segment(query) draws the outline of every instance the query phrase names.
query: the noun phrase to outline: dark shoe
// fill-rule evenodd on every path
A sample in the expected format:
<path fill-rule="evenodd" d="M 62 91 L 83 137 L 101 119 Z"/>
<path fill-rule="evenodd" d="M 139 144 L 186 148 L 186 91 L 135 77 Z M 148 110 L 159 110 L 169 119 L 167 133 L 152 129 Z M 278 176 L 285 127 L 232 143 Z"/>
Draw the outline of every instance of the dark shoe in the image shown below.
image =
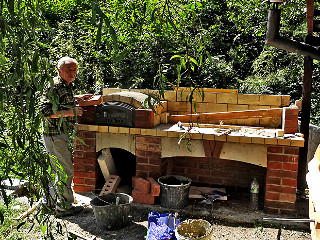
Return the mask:
<path fill-rule="evenodd" d="M 56 208 L 56 216 L 58 217 L 73 216 L 78 214 L 84 210 L 84 207 L 82 206 L 73 206 L 69 209 L 63 210 L 57 210 Z"/>

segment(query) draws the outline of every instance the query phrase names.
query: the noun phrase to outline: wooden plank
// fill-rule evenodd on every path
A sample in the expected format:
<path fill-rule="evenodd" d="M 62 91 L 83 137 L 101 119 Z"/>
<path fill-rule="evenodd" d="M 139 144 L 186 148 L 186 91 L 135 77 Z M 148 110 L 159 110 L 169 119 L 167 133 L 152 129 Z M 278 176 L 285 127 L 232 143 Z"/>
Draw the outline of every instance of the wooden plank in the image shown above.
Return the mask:
<path fill-rule="evenodd" d="M 187 122 L 191 121 L 196 123 L 199 117 L 199 122 L 203 123 L 205 122 L 209 123 L 215 120 L 224 120 L 237 119 L 256 118 L 277 117 L 282 117 L 282 108 L 274 108 L 272 109 L 255 110 L 239 111 L 226 112 L 210 113 L 191 114 L 183 115 L 174 115 L 168 116 L 168 123 Z"/>
<path fill-rule="evenodd" d="M 305 141 L 303 146 L 299 149 L 299 162 L 298 177 L 297 188 L 302 192 L 304 192 L 306 185 L 306 179 L 308 155 L 308 150 L 309 128 L 310 119 L 311 105 L 312 80 L 313 68 L 313 60 L 308 57 L 304 57 L 304 68 L 302 100 L 301 122 L 300 131 L 304 136 Z"/>

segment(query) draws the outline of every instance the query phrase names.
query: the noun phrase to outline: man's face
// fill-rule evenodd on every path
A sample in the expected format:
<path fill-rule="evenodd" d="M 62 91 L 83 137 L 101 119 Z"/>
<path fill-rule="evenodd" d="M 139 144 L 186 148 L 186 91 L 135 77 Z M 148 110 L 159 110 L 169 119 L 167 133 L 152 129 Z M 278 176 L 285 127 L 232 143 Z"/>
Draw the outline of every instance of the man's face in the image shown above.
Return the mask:
<path fill-rule="evenodd" d="M 73 81 L 74 81 L 75 78 L 77 73 L 77 64 L 73 62 L 70 62 L 70 63 L 62 65 L 58 70 L 59 74 L 60 77 L 65 80 L 68 84 Z"/>

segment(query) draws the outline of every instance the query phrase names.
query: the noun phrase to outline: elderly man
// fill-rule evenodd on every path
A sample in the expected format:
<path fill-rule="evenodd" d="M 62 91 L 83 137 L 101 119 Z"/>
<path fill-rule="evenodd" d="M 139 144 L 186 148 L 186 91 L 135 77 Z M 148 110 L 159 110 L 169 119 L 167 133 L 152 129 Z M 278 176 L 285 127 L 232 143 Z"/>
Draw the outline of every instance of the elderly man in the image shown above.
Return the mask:
<path fill-rule="evenodd" d="M 69 57 L 64 57 L 59 60 L 57 67 L 58 69 L 58 76 L 54 78 L 52 82 L 46 88 L 42 101 L 42 111 L 45 118 L 43 136 L 46 149 L 52 160 L 53 161 L 57 160 L 63 169 L 57 169 L 56 164 L 52 164 L 52 169 L 57 175 L 57 179 L 56 183 L 51 183 L 49 187 L 50 197 L 51 198 L 57 197 L 56 215 L 61 216 L 73 215 L 83 210 L 83 207 L 74 205 L 74 196 L 71 186 L 73 178 L 73 169 L 72 156 L 69 147 L 69 137 L 73 134 L 76 115 L 81 116 L 82 114 L 82 109 L 75 106 L 72 83 L 76 77 L 78 65 L 77 61 Z M 46 202 L 49 206 L 52 199 L 47 199 Z"/>

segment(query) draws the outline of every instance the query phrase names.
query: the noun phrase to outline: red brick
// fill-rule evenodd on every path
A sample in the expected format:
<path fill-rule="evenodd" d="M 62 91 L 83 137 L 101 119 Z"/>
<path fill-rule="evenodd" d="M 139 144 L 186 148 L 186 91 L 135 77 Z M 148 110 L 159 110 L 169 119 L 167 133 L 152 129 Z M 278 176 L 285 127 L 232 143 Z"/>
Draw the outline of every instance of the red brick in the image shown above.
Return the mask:
<path fill-rule="evenodd" d="M 284 149 L 284 153 L 286 154 L 295 155 L 299 155 L 299 148 L 297 147 L 285 147 Z"/>
<path fill-rule="evenodd" d="M 281 194 L 280 197 L 279 201 L 280 200 L 282 202 L 291 202 L 291 203 L 296 201 L 296 194 Z"/>
<path fill-rule="evenodd" d="M 222 185 L 222 178 L 212 177 L 203 176 L 199 176 L 199 182 L 204 183 L 206 183 L 216 185 Z"/>
<path fill-rule="evenodd" d="M 274 193 L 266 192 L 265 195 L 265 199 L 272 200 L 279 200 L 280 198 L 280 194 L 278 193 Z"/>
<path fill-rule="evenodd" d="M 289 108 L 285 107 L 283 110 L 285 111 L 285 115 L 298 115 L 299 113 L 299 109 L 297 108 Z"/>
<path fill-rule="evenodd" d="M 266 184 L 275 185 L 281 185 L 281 178 L 272 177 L 268 177 L 266 180 Z"/>
<path fill-rule="evenodd" d="M 237 175 L 235 172 L 223 172 L 215 171 L 211 171 L 210 175 L 214 177 L 228 178 L 232 179 L 236 179 Z M 205 175 L 204 173 L 203 175 Z"/>
<path fill-rule="evenodd" d="M 74 173 L 74 177 L 79 178 L 95 178 L 93 179 L 97 178 L 98 174 L 95 172 L 81 172 L 75 171 Z"/>
<path fill-rule="evenodd" d="M 76 164 L 83 164 L 84 159 L 82 158 L 73 157 L 73 163 Z"/>
<path fill-rule="evenodd" d="M 150 163 L 148 164 L 157 165 L 161 165 L 163 162 L 164 161 L 160 158 L 149 158 L 148 162 Z"/>
<path fill-rule="evenodd" d="M 87 152 L 96 152 L 96 150 L 95 146 L 82 146 L 82 151 Z"/>
<path fill-rule="evenodd" d="M 206 176 L 210 175 L 210 170 L 208 169 L 196 169 L 192 168 L 188 170 L 188 173 L 197 175 L 201 175 Z"/>
<path fill-rule="evenodd" d="M 88 139 L 84 139 L 84 143 L 88 146 L 95 146 L 96 144 L 96 139 L 91 139 L 93 138 L 90 139 L 86 138 Z"/>
<path fill-rule="evenodd" d="M 282 163 L 274 162 L 268 162 L 267 167 L 269 169 L 282 169 Z"/>
<path fill-rule="evenodd" d="M 283 153 L 283 147 L 281 146 L 269 146 L 268 148 L 268 152 L 273 153 Z"/>
<path fill-rule="evenodd" d="M 288 127 L 284 127 L 284 133 L 286 134 L 290 134 L 291 133 L 292 134 L 297 132 L 297 128 Z"/>
<path fill-rule="evenodd" d="M 298 121 L 296 120 L 297 121 L 291 120 L 285 120 L 285 128 L 297 128 L 298 126 Z"/>
<path fill-rule="evenodd" d="M 94 132 L 89 131 L 85 131 L 84 133 L 84 137 L 87 138 L 96 138 L 96 133 Z"/>
<path fill-rule="evenodd" d="M 265 207 L 281 209 L 289 209 L 294 210 L 295 208 L 295 202 L 285 202 L 269 200 L 266 199 L 265 202 Z"/>
<path fill-rule="evenodd" d="M 283 166 L 284 171 L 285 170 L 289 170 L 296 171 L 298 170 L 298 163 L 284 163 Z"/>
<path fill-rule="evenodd" d="M 247 180 L 233 179 L 223 179 L 223 184 L 227 186 L 231 186 L 246 187 L 250 187 L 250 184 L 252 180 L 251 179 L 246 181 Z"/>
<path fill-rule="evenodd" d="M 96 179 L 85 179 L 85 185 L 97 186 L 96 185 Z"/>
<path fill-rule="evenodd" d="M 206 158 L 207 157 L 212 157 L 211 147 L 210 146 L 210 142 L 207 140 L 203 140 L 203 146 Z"/>
<path fill-rule="evenodd" d="M 150 177 L 147 177 L 147 179 L 151 184 L 151 194 L 154 196 L 159 196 L 160 194 L 160 185 L 156 182 L 154 178 Z"/>
<path fill-rule="evenodd" d="M 84 158 L 91 159 L 97 159 L 97 153 L 95 152 L 84 152 Z"/>
<path fill-rule="evenodd" d="M 136 159 L 136 163 L 139 164 L 147 164 L 148 162 L 148 158 L 144 157 L 138 157 L 137 155 Z"/>
<path fill-rule="evenodd" d="M 98 163 L 96 159 L 92 159 L 88 158 L 90 159 L 85 159 L 83 160 L 83 164 L 97 166 Z"/>
<path fill-rule="evenodd" d="M 159 151 L 160 152 L 146 151 L 145 154 L 146 157 L 153 158 L 161 158 L 161 152 Z"/>
<path fill-rule="evenodd" d="M 159 145 L 149 145 L 148 151 L 161 152 L 161 146 Z"/>
<path fill-rule="evenodd" d="M 85 171 L 85 168 L 83 164 L 74 164 L 73 167 L 74 171 Z"/>
<path fill-rule="evenodd" d="M 73 183 L 77 185 L 83 185 L 85 182 L 84 178 L 73 178 Z"/>
<path fill-rule="evenodd" d="M 73 157 L 78 158 L 83 158 L 84 156 L 84 152 L 76 151 L 74 152 L 73 153 Z"/>
<path fill-rule="evenodd" d="M 136 150 L 140 150 L 144 151 L 148 150 L 149 146 L 148 144 L 136 143 Z"/>
<path fill-rule="evenodd" d="M 140 150 L 136 150 L 136 156 L 139 157 L 145 157 L 147 152 L 148 151 Z"/>
<path fill-rule="evenodd" d="M 266 188 L 266 192 L 273 192 L 289 194 L 296 194 L 296 189 L 292 187 L 283 186 L 271 185 L 267 185 Z"/>
<path fill-rule="evenodd" d="M 146 180 L 146 179 L 133 176 L 132 179 L 132 186 L 135 190 L 145 193 L 150 193 L 151 191 L 151 185 L 150 181 Z"/>
<path fill-rule="evenodd" d="M 90 192 L 94 190 L 96 188 L 93 186 L 81 186 L 75 185 L 74 187 L 73 185 L 73 190 L 76 192 Z"/>
<path fill-rule="evenodd" d="M 136 170 L 148 172 L 150 171 L 149 165 L 147 164 L 138 164 L 137 162 L 136 166 Z"/>
<path fill-rule="evenodd" d="M 284 187 L 285 186 L 297 187 L 297 180 L 295 179 L 282 179 L 282 183 Z"/>
<path fill-rule="evenodd" d="M 154 203 L 155 198 L 151 193 L 147 193 L 147 194 L 134 189 L 132 192 L 133 202 L 136 203 L 148 204 L 153 205 Z"/>
<path fill-rule="evenodd" d="M 151 137 L 137 136 L 136 138 L 136 142 L 143 143 L 161 144 L 161 138 L 159 137 Z"/>
<path fill-rule="evenodd" d="M 174 166 L 173 169 L 173 173 L 177 174 L 178 175 L 183 174 L 181 175 L 187 174 L 187 168 L 176 166 Z"/>
<path fill-rule="evenodd" d="M 285 115 L 285 119 L 283 120 L 288 121 L 295 121 L 293 120 L 298 121 L 298 115 Z"/>
<path fill-rule="evenodd" d="M 267 157 L 268 161 L 277 162 L 288 162 L 297 163 L 298 161 L 298 156 L 288 155 L 282 155 L 272 154 L 268 154 Z"/>
<path fill-rule="evenodd" d="M 135 125 L 133 125 L 137 128 L 144 128 L 149 129 L 153 128 L 154 124 L 153 121 L 146 122 L 145 120 L 137 121 L 137 120 L 136 118 Z"/>

